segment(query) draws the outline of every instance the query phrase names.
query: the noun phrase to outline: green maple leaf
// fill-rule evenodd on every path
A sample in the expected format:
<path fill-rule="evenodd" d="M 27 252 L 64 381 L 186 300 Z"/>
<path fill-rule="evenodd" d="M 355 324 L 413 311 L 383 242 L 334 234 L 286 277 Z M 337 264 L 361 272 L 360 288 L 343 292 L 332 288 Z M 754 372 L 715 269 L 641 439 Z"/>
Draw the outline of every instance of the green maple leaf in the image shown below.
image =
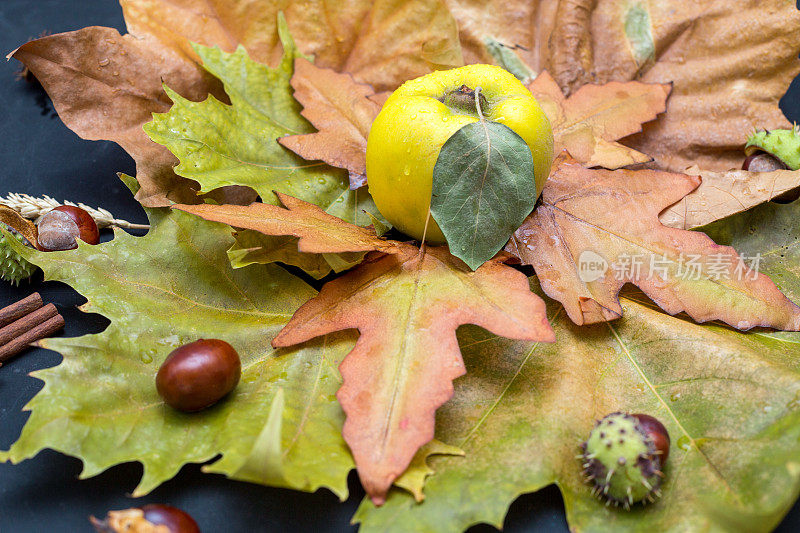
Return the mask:
<path fill-rule="evenodd" d="M 547 301 L 557 342 L 551 345 L 507 341 L 474 327 L 462 328 L 459 338 L 468 374 L 455 382 L 456 396 L 437 413 L 437 437 L 465 450 L 466 458 L 434 457 L 431 461 L 437 473 L 426 483 L 426 502 L 418 504 L 404 492 L 393 489 L 386 504 L 378 509 L 365 499 L 355 517 L 364 531 L 459 531 L 482 521 L 501 527 L 507 508 L 517 496 L 556 482 L 562 493 L 572 531 L 644 531 L 731 530 L 768 531 L 775 527 L 794 502 L 800 487 L 800 333 L 758 331 L 743 334 L 718 324 L 699 325 L 683 318 L 666 315 L 639 292 L 628 292 L 622 299 L 624 318 L 607 324 L 585 327 L 573 326 L 558 303 Z M 631 512 L 605 507 L 582 481 L 577 445 L 586 438 L 595 419 L 617 410 L 648 413 L 660 419 L 670 431 L 672 445 L 661 497 L 654 505 L 636 506 Z M 748 256 L 762 253 L 761 269 L 791 296 L 800 296 L 800 246 L 796 237 L 800 231 L 800 203 L 789 206 L 766 205 L 706 228 L 712 237 Z"/>
<path fill-rule="evenodd" d="M 309 286 L 278 267 L 257 265 L 233 271 L 225 254 L 232 241 L 229 227 L 176 211 L 150 210 L 152 228 L 148 235 L 139 238 L 118 231 L 112 241 L 96 246 L 82 245 L 75 251 L 42 253 L 19 246 L 19 252 L 44 270 L 46 278 L 66 282 L 89 299 L 83 311 L 101 313 L 112 321 L 103 333 L 75 338 L 48 339 L 42 345 L 61 353 L 65 360 L 58 366 L 33 373 L 45 382 L 43 390 L 26 406 L 32 413 L 17 442 L 0 457 L 17 463 L 48 447 L 83 460 L 82 478 L 94 475 L 120 462 L 140 461 L 145 473 L 134 495 L 142 495 L 176 474 L 185 463 L 208 461 L 221 453 L 221 459 L 206 468 L 234 478 L 309 491 L 325 486 L 342 498 L 347 496 L 346 477 L 354 462 L 340 434 L 343 415 L 334 395 L 341 382 L 337 366 L 353 344 L 349 337 L 331 336 L 293 350 L 273 350 L 269 343 L 301 304 L 316 294 Z M 155 375 L 162 361 L 174 347 L 201 337 L 226 339 L 239 351 L 243 365 L 242 381 L 231 395 L 212 408 L 193 414 L 183 414 L 165 406 L 155 390 Z"/>
<path fill-rule="evenodd" d="M 169 88 L 164 88 L 174 104 L 167 113 L 153 115 L 153 121 L 143 127 L 152 140 L 167 147 L 181 162 L 174 170 L 180 176 L 196 180 L 204 193 L 228 185 L 248 186 L 256 190 L 264 202 L 277 203 L 273 191 L 279 191 L 321 206 L 334 215 L 356 224 L 367 225 L 372 221 L 365 211 L 378 215 L 367 189 L 350 190 L 346 171 L 334 168 L 320 161 L 307 161 L 276 142 L 282 136 L 312 133 L 316 130 L 301 114 L 302 107 L 294 98 L 290 81 L 294 71 L 294 60 L 302 56 L 290 35 L 283 15 L 278 18 L 278 29 L 284 49 L 283 57 L 278 67 L 272 68 L 252 60 L 241 45 L 232 53 L 199 45 L 193 45 L 206 70 L 221 80 L 232 104 L 228 105 L 211 96 L 203 102 L 191 102 Z"/>

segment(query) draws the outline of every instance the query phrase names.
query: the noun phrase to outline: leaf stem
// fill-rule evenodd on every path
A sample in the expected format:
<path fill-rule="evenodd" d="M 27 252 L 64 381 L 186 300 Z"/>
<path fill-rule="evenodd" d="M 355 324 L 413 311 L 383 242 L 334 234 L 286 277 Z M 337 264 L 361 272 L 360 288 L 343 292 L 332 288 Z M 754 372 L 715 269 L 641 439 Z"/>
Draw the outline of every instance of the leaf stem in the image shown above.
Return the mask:
<path fill-rule="evenodd" d="M 480 104 L 480 94 L 481 88 L 477 85 L 474 92 L 475 98 L 475 102 L 477 113 L 481 122 L 484 122 L 485 120 Z"/>
<path fill-rule="evenodd" d="M 423 256 L 425 249 L 425 241 L 428 228 L 431 217 L 431 207 L 429 203 L 429 206 L 425 224 L 422 237 L 420 244 L 420 250 L 419 257 Z"/>

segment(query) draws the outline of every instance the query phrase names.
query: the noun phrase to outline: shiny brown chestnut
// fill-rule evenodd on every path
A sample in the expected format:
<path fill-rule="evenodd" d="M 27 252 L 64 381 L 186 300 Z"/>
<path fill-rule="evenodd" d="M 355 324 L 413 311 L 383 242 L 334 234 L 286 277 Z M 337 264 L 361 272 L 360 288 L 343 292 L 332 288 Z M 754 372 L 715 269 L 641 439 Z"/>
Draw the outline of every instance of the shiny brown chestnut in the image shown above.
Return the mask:
<path fill-rule="evenodd" d="M 652 440 L 659 455 L 661 465 L 664 465 L 668 459 L 670 446 L 670 438 L 667 430 L 663 424 L 656 418 L 646 414 L 639 413 L 630 415 L 636 418 L 640 429 L 645 432 L 646 436 Z"/>
<path fill-rule="evenodd" d="M 200 533 L 199 527 L 193 518 L 187 513 L 182 510 L 172 506 L 163 504 L 148 504 L 141 508 L 144 514 L 145 521 L 146 520 L 154 525 L 162 525 L 167 527 L 171 533 Z"/>
<path fill-rule="evenodd" d="M 170 533 L 200 533 L 198 525 L 190 515 L 179 509 L 165 504 L 150 504 L 139 508 L 135 508 L 118 511 L 110 511 L 104 520 L 99 520 L 94 517 L 90 517 L 90 521 L 99 533 L 157 532 L 162 532 L 165 528 Z"/>
<path fill-rule="evenodd" d="M 751 155 L 746 157 L 742 166 L 742 170 L 753 172 L 770 172 L 778 170 L 786 170 L 788 167 L 779 159 L 765 152 L 756 152 Z"/>
<path fill-rule="evenodd" d="M 235 349 L 227 342 L 217 339 L 201 339 L 180 347 L 171 352 L 162 365 L 156 376 L 156 385 L 158 393 L 167 404 L 176 409 L 187 412 L 198 411 L 213 405 L 234 389 L 241 377 L 241 364 L 239 356 Z"/>
<path fill-rule="evenodd" d="M 78 207 L 69 205 L 62 205 L 44 214 L 37 224 L 38 234 L 38 244 L 40 249 L 46 251 L 58 251 L 74 249 L 78 247 L 77 238 L 89 244 L 94 245 L 99 244 L 99 231 L 96 223 L 88 212 Z"/>

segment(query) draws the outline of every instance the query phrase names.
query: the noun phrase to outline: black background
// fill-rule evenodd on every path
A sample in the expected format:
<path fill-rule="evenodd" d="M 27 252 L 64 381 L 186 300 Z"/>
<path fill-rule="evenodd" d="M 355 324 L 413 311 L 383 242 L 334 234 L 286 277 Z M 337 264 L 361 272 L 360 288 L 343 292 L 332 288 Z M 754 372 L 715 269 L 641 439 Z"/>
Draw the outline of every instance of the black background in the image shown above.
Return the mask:
<path fill-rule="evenodd" d="M 138 463 L 122 464 L 88 480 L 78 480 L 80 461 L 48 450 L 18 465 L 0 464 L 0 533 L 45 531 L 62 532 L 93 531 L 86 518 L 91 514 L 102 516 L 108 509 L 120 509 L 159 501 L 179 506 L 193 515 L 204 532 L 307 531 L 355 531 L 348 522 L 364 494 L 353 473 L 350 478 L 351 498 L 342 504 L 327 490 L 309 494 L 230 481 L 221 476 L 202 474 L 198 465 L 185 466 L 178 475 L 147 496 L 136 500 L 129 497 L 142 473 Z M 15 192 L 50 196 L 107 208 L 117 217 L 134 222 L 147 222 L 142 210 L 116 176 L 119 171 L 134 175 L 134 163 L 116 143 L 83 141 L 60 122 L 47 95 L 33 84 L 14 80 L 20 64 L 14 60 L 0 65 L 0 195 Z M 0 0 L 0 50 L 4 55 L 44 31 L 57 33 L 95 25 L 114 27 L 125 33 L 120 6 L 113 0 Z M 59 364 L 61 357 L 57 353 L 33 348 L 0 368 L 0 449 L 8 449 L 17 438 L 28 415 L 21 408 L 43 387 L 40 381 L 26 376 L 31 371 Z M 66 337 L 103 331 L 108 322 L 103 316 L 80 313 L 75 307 L 85 300 L 66 285 L 55 282 L 41 283 L 41 275 L 15 289 L 0 281 L 0 308 L 37 290 L 46 302 L 54 302 L 66 319 Z M 505 525 L 506 532 L 567 531 L 563 503 L 554 486 L 521 497 L 511 506 Z M 800 84 L 797 79 L 781 104 L 790 120 L 800 119 Z M 778 532 L 800 531 L 800 505 L 795 505 Z M 476 526 L 471 532 L 494 531 L 490 526 Z"/>

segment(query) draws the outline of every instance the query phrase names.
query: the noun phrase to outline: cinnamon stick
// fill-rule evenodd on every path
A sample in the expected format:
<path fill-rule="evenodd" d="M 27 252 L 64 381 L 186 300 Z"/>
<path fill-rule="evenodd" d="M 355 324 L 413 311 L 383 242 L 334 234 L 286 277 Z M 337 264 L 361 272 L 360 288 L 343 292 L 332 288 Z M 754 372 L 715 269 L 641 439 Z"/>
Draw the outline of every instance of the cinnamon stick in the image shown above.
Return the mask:
<path fill-rule="evenodd" d="M 64 319 L 59 313 L 57 315 L 38 325 L 4 345 L 0 346 L 0 365 L 26 348 L 29 344 L 50 336 L 64 327 Z"/>
<path fill-rule="evenodd" d="M 42 299 L 39 293 L 34 293 L 29 296 L 0 310 L 0 327 L 5 326 L 34 311 L 42 307 L 43 303 Z"/>
<path fill-rule="evenodd" d="M 33 312 L 24 316 L 0 329 L 0 346 L 4 345 L 40 324 L 53 317 L 58 313 L 56 307 L 51 303 L 45 306 L 40 308 Z"/>

